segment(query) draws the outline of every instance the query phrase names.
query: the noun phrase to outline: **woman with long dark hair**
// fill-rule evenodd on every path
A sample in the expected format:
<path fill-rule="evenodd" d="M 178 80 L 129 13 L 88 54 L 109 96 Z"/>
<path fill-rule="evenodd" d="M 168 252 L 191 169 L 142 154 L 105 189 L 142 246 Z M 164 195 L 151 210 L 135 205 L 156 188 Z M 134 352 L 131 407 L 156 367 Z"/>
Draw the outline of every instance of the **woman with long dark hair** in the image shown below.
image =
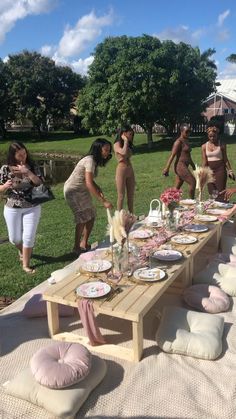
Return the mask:
<path fill-rule="evenodd" d="M 190 165 L 194 171 L 195 169 L 195 165 L 192 159 L 191 154 L 191 148 L 188 141 L 190 130 L 189 124 L 183 122 L 180 126 L 180 135 L 175 141 L 172 148 L 171 154 L 163 171 L 163 176 L 168 176 L 170 167 L 175 158 L 174 168 L 176 176 L 175 179 L 175 187 L 179 190 L 185 181 L 188 184 L 189 196 L 192 200 L 195 195 L 196 182 L 195 178 L 189 169 Z"/>
<path fill-rule="evenodd" d="M 76 226 L 75 229 L 75 235 L 74 252 L 80 254 L 81 252 L 89 250 L 88 240 L 94 224 L 96 213 L 95 207 L 93 205 L 91 195 L 95 196 L 102 204 L 106 208 L 112 208 L 112 204 L 105 197 L 100 187 L 96 183 L 94 179 L 97 175 L 98 167 L 102 167 L 105 166 L 112 156 L 111 153 L 112 148 L 111 144 L 108 140 L 101 138 L 97 138 L 93 143 L 87 155 L 79 161 L 72 173 L 65 183 L 64 188 L 64 196 L 73 213 Z"/>
<path fill-rule="evenodd" d="M 34 269 L 30 268 L 30 260 L 35 240 L 36 232 L 41 213 L 41 209 L 40 205 L 31 204 L 31 196 L 32 188 L 41 184 L 43 180 L 39 167 L 31 159 L 27 150 L 23 143 L 19 142 L 15 142 L 10 145 L 7 158 L 7 164 L 2 166 L 0 170 L 0 192 L 6 192 L 6 203 L 4 207 L 4 217 L 8 228 L 9 241 L 15 245 L 19 251 L 19 256 L 23 266 L 23 270 L 27 273 L 34 273 Z"/>
<path fill-rule="evenodd" d="M 133 141 L 134 133 L 133 129 L 129 126 L 125 126 L 119 129 L 114 144 L 114 149 L 116 158 L 118 162 L 116 170 L 116 174 L 115 181 L 116 179 L 117 197 L 117 209 L 120 210 L 123 208 L 125 193 L 127 193 L 127 203 L 129 212 L 133 213 L 134 199 L 135 184 L 135 180 L 134 171 L 131 163 L 131 159 L 133 147 Z"/>

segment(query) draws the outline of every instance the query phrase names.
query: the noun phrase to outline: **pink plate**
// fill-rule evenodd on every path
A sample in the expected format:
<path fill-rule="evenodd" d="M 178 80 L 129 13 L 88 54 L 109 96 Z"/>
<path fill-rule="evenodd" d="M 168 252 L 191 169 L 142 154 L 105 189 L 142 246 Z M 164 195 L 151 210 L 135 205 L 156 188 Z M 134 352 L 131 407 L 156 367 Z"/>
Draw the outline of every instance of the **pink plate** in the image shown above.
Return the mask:
<path fill-rule="evenodd" d="M 96 298 L 101 297 L 109 293 L 111 289 L 110 285 L 103 282 L 97 281 L 93 281 L 95 282 L 90 282 L 81 284 L 76 290 L 77 295 L 82 297 L 89 298 Z"/>

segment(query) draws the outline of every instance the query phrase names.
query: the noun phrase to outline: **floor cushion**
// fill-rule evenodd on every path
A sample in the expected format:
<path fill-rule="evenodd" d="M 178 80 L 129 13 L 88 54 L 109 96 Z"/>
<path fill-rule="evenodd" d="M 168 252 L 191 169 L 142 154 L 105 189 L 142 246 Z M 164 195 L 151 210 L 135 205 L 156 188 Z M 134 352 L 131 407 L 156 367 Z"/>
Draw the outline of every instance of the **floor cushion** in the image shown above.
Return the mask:
<path fill-rule="evenodd" d="M 225 292 L 218 287 L 206 284 L 197 284 L 186 288 L 183 294 L 183 298 L 186 303 L 190 306 L 202 311 L 210 313 L 218 313 L 227 311 L 229 307 L 230 303 L 229 298 Z"/>
<path fill-rule="evenodd" d="M 97 357 L 93 356 L 92 359 L 92 363 L 90 372 L 85 379 L 70 387 L 63 389 L 50 389 L 39 384 L 35 379 L 30 368 L 28 368 L 22 371 L 13 379 L 4 384 L 5 390 L 8 394 L 30 402 L 43 408 L 50 412 L 57 417 L 64 419 L 73 418 L 88 397 L 91 392 L 103 379 L 106 373 L 106 365 L 105 361 Z"/>
<path fill-rule="evenodd" d="M 49 388 L 58 389 L 70 386 L 85 378 L 89 373 L 91 366 L 91 355 L 88 349 L 84 346 L 78 343 L 62 342 L 55 342 L 38 350 L 33 356 L 30 361 L 31 370 L 37 382 Z"/>
<path fill-rule="evenodd" d="M 219 273 L 215 275 L 215 278 L 217 283 L 223 291 L 224 291 L 229 295 L 235 297 L 236 295 L 236 266 L 232 266 L 231 264 L 219 264 Z"/>
<path fill-rule="evenodd" d="M 206 313 L 201 313 L 188 310 L 184 308 L 169 306 L 164 307 L 160 323 L 156 335 L 157 344 L 163 351 L 174 354 L 178 354 L 190 356 L 202 359 L 212 360 L 217 358 L 222 353 L 222 337 L 224 325 L 224 321 L 223 317 L 217 315 Z"/>
<path fill-rule="evenodd" d="M 37 293 L 37 294 L 32 295 L 32 297 L 28 300 L 23 308 L 22 313 L 25 317 L 31 318 L 38 317 L 43 317 L 47 316 L 47 307 L 46 302 L 43 298 L 42 294 L 41 293 Z M 74 315 L 75 311 L 73 307 L 71 307 L 64 305 L 60 304 L 58 305 L 59 309 L 59 316 L 64 317 L 69 317 Z"/>

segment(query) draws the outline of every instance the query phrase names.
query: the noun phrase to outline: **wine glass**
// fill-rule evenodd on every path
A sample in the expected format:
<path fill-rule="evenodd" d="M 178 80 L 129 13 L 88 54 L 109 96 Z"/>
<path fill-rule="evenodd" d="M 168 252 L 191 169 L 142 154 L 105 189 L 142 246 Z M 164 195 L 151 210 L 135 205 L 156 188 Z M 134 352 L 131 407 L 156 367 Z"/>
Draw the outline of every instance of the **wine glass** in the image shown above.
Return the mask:
<path fill-rule="evenodd" d="M 211 195 L 213 200 L 215 200 L 218 196 L 219 193 L 217 189 L 213 189 L 212 192 L 212 194 Z"/>

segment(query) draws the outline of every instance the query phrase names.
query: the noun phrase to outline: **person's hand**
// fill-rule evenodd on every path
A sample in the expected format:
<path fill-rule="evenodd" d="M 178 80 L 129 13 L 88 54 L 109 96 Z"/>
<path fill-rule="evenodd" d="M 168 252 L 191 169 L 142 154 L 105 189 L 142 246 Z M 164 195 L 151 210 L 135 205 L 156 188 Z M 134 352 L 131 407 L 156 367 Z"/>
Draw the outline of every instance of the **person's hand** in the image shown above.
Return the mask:
<path fill-rule="evenodd" d="M 169 176 L 169 170 L 165 168 L 162 173 L 164 176 Z"/>
<path fill-rule="evenodd" d="M 3 186 L 2 184 L 4 191 L 6 191 L 11 188 L 12 188 L 12 180 L 7 180 L 4 184 Z"/>
<path fill-rule="evenodd" d="M 25 165 L 17 165 L 18 173 L 23 174 L 25 175 L 29 173 L 29 170 L 27 166 Z"/>
<path fill-rule="evenodd" d="M 225 190 L 224 190 L 219 193 L 220 197 L 222 194 L 224 197 L 224 199 L 228 201 L 235 192 L 236 194 L 236 188 L 230 188 Z"/>
<path fill-rule="evenodd" d="M 233 171 L 234 170 L 229 170 L 228 173 L 228 175 L 230 179 L 235 181 L 235 175 Z"/>
<path fill-rule="evenodd" d="M 103 203 L 104 208 L 108 209 L 112 209 L 113 207 L 112 203 L 107 200 L 104 200 Z"/>

